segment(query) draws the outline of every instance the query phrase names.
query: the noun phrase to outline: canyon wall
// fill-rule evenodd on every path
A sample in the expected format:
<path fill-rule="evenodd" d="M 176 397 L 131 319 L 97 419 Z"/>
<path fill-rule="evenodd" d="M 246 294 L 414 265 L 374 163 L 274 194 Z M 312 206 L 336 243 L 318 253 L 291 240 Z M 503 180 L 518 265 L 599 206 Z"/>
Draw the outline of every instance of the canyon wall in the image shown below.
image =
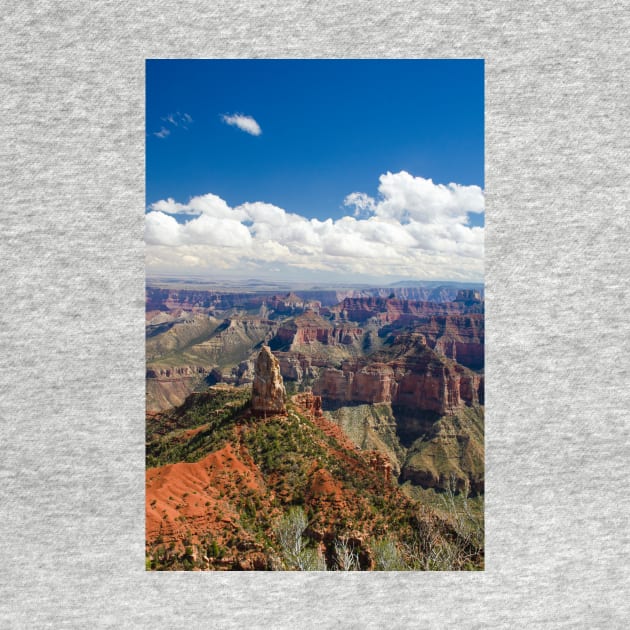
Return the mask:
<path fill-rule="evenodd" d="M 389 363 L 368 363 L 364 361 L 345 361 L 341 369 L 325 368 L 313 385 L 313 391 L 327 400 L 342 403 L 388 403 L 416 409 L 432 411 L 441 415 L 451 413 L 464 405 L 483 404 L 483 377 L 454 363 L 433 364 L 420 360 L 412 360 L 407 359 L 393 361 Z"/>

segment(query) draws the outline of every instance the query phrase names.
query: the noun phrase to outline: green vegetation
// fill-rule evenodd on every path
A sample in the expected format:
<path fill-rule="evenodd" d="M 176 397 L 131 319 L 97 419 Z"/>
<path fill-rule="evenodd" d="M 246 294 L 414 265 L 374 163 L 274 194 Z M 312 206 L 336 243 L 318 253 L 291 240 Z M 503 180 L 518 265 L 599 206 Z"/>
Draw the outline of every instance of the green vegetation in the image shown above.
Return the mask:
<path fill-rule="evenodd" d="M 310 459 L 318 458 L 323 461 L 327 458 L 325 449 L 318 443 L 326 439 L 323 433 L 308 420 L 291 409 L 286 417 L 273 417 L 266 421 L 252 425 L 245 438 L 245 443 L 256 464 L 266 473 L 277 473 L 284 474 L 292 472 L 296 467 L 294 463 L 298 460 L 306 461 Z"/>
<path fill-rule="evenodd" d="M 387 537 L 373 543 L 372 548 L 374 556 L 374 566 L 375 570 L 384 571 L 396 571 L 405 570 L 412 567 L 407 566 L 397 545 L 394 539 Z"/>
<path fill-rule="evenodd" d="M 216 529 L 198 529 L 196 517 L 185 510 L 195 502 L 196 487 L 168 500 L 180 515 L 164 521 L 168 534 L 147 542 L 147 570 L 243 569 L 272 570 L 457 570 L 483 568 L 483 499 L 469 499 L 457 490 L 457 476 L 453 476 L 441 494 L 431 490 L 412 490 L 408 483 L 403 494 L 393 478 L 388 479 L 366 454 L 339 441 L 334 425 L 308 416 L 289 402 L 287 416 L 256 418 L 249 413 L 249 389 L 215 386 L 205 393 L 192 395 L 182 407 L 150 419 L 147 428 L 147 465 L 151 467 L 183 461 L 194 462 L 230 443 L 232 455 L 212 473 L 217 484 L 212 501 L 198 498 Z M 390 419 L 385 410 L 376 410 L 375 421 Z"/>
<path fill-rule="evenodd" d="M 149 468 L 182 461 L 191 462 L 197 461 L 212 452 L 221 448 L 225 444 L 232 432 L 234 422 L 249 405 L 250 393 L 249 388 L 236 388 L 214 387 L 201 394 L 192 394 L 181 407 L 151 418 L 147 422 L 146 464 Z M 189 437 L 188 430 L 203 427 L 200 431 Z"/>

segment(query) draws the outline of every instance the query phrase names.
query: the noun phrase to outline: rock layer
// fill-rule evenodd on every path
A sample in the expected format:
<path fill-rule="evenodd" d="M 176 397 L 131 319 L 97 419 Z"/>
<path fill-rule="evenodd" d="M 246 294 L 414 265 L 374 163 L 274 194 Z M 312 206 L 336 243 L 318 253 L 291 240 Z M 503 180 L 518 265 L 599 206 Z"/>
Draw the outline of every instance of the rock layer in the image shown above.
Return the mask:
<path fill-rule="evenodd" d="M 390 403 L 421 410 L 433 411 L 439 414 L 451 413 L 463 406 L 483 403 L 483 377 L 452 361 L 440 356 L 426 346 L 426 340 L 418 332 L 399 336 L 393 346 L 398 355 L 390 358 L 384 353 L 376 356 L 371 360 L 362 359 L 343 362 L 341 369 L 325 368 L 314 385 L 314 392 L 328 400 L 340 402 L 369 403 Z"/>
<path fill-rule="evenodd" d="M 349 346 L 361 339 L 364 331 L 353 323 L 340 324 L 331 322 L 321 317 L 311 310 L 284 323 L 279 327 L 273 342 L 278 346 L 296 351 L 305 346 L 310 346 L 314 344 L 322 344 L 328 346 L 340 345 Z"/>

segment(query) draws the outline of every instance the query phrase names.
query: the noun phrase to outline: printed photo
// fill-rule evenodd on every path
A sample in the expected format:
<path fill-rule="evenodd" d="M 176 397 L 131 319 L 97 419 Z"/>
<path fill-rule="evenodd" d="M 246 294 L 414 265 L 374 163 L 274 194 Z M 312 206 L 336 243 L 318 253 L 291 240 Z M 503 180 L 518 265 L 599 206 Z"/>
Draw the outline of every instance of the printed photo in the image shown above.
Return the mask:
<path fill-rule="evenodd" d="M 479 59 L 443 60 L 151 59 L 146 64 L 146 570 L 207 571 L 468 571 L 484 569 L 484 61 Z"/>

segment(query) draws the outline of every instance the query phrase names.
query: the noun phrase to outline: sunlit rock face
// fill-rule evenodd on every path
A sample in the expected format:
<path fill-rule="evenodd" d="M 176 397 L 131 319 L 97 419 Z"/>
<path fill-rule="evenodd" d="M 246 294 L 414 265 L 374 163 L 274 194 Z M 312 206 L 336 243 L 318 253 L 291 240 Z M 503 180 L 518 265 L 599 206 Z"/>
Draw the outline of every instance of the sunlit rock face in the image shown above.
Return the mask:
<path fill-rule="evenodd" d="M 286 394 L 278 360 L 274 356 L 268 346 L 263 346 L 255 362 L 254 375 L 252 390 L 252 411 L 257 415 L 286 414 L 285 402 Z"/>

